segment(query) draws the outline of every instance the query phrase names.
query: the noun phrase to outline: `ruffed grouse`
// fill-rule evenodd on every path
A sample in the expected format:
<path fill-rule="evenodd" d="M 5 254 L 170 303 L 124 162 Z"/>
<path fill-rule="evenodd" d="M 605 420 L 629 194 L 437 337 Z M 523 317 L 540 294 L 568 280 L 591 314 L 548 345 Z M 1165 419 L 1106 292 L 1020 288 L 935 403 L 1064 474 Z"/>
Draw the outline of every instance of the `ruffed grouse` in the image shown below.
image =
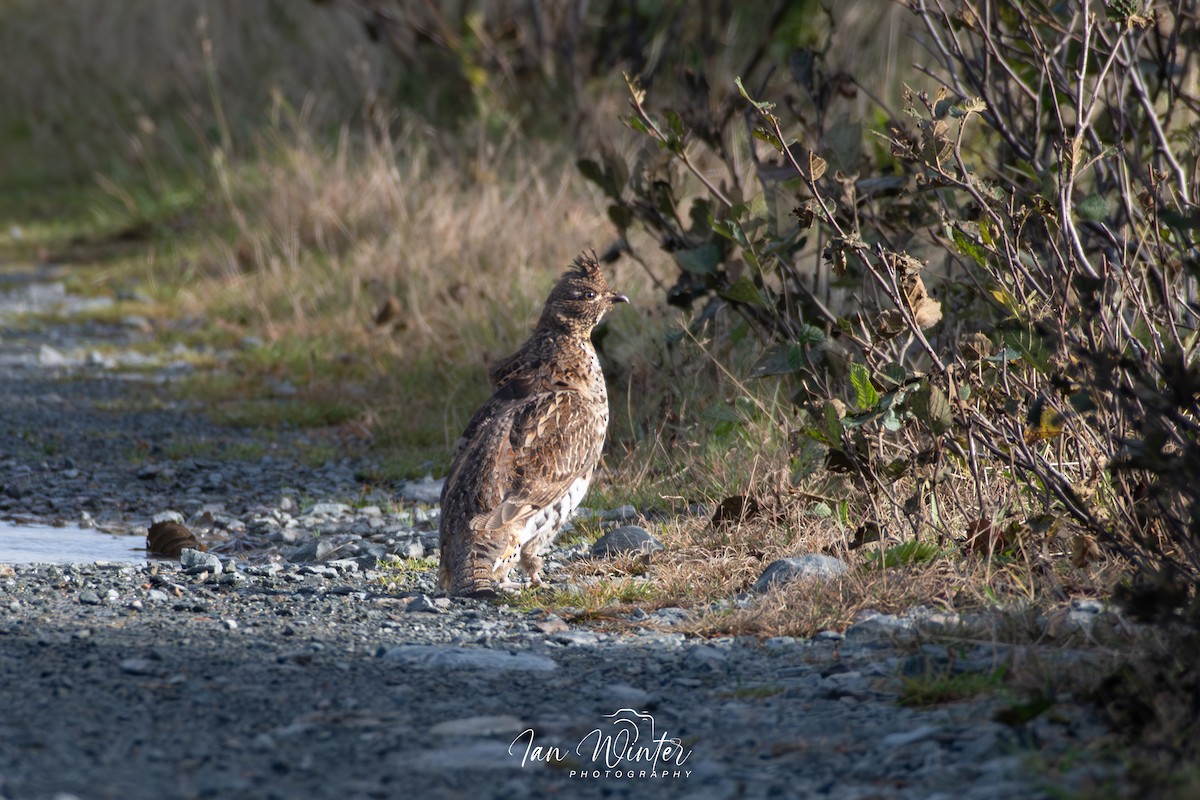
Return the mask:
<path fill-rule="evenodd" d="M 628 299 L 610 289 L 594 257 L 580 256 L 551 292 L 532 336 L 517 352 L 495 365 L 489 373 L 495 393 L 472 417 L 463 436 L 441 493 L 439 583 L 449 595 L 493 595 L 497 584 L 504 585 L 513 566 L 519 564 L 533 586 L 541 582 L 539 550 L 549 544 L 585 494 L 601 454 L 609 417 L 605 380 L 589 335 L 608 310 Z"/>

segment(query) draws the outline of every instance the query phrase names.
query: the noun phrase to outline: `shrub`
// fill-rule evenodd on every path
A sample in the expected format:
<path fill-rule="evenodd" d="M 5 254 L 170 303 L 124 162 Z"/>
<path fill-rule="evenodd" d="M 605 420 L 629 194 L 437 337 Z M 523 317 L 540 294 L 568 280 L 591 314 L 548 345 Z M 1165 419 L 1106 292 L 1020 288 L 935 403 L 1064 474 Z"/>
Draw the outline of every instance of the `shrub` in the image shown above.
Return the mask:
<path fill-rule="evenodd" d="M 689 333 L 728 343 L 751 336 L 761 344 L 759 358 L 739 376 L 786 383 L 793 405 L 775 421 L 793 434 L 797 482 L 816 466 L 800 454 L 811 444 L 823 449 L 825 471 L 848 476 L 876 520 L 973 549 L 1071 556 L 1078 565 L 1096 556 L 1095 539 L 1131 560 L 1154 598 L 1179 606 L 1200 574 L 1197 330 L 1197 156 L 1200 151 L 1200 33 L 1194 8 L 1146 9 L 1121 0 L 1097 17 L 1086 6 L 1015 3 L 910 4 L 929 58 L 895 110 L 883 106 L 869 125 L 849 114 L 848 100 L 871 87 L 828 67 L 829 52 L 819 46 L 793 49 L 783 79 L 766 67 L 735 81 L 716 74 L 691 78 L 699 96 L 660 109 L 633 78 L 628 124 L 650 143 L 632 165 L 607 150 L 578 165 L 608 196 L 610 218 L 621 233 L 649 230 L 679 270 L 668 301 L 695 310 Z"/>

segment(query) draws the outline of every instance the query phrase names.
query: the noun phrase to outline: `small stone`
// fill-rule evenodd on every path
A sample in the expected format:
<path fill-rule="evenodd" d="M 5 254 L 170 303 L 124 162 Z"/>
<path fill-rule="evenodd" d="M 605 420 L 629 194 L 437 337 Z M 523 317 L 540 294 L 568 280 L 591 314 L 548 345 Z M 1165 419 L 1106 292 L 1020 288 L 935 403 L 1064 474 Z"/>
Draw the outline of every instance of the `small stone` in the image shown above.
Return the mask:
<path fill-rule="evenodd" d="M 494 715 L 492 716 L 478 716 L 448 720 L 435 724 L 430 730 L 430 734 L 446 736 L 496 736 L 517 734 L 526 729 L 526 724 L 519 719 L 509 715 Z"/>
<path fill-rule="evenodd" d="M 431 475 L 427 475 L 419 481 L 409 481 L 401 486 L 399 491 L 400 497 L 403 501 L 431 504 L 439 504 L 444 480 L 434 480 Z"/>
<path fill-rule="evenodd" d="M 763 572 L 753 586 L 753 591 L 761 593 L 766 591 L 776 584 L 782 584 L 800 580 L 820 579 L 825 580 L 845 574 L 849 569 L 846 563 L 834 557 L 819 553 L 809 553 L 798 557 L 780 559 L 771 563 Z"/>
<path fill-rule="evenodd" d="M 513 670 L 539 672 L 554 671 L 558 666 L 557 662 L 548 657 L 525 652 L 511 652 L 478 648 L 414 644 L 393 647 L 383 652 L 384 660 L 398 662 L 410 668 L 422 668 L 438 670 L 459 669 L 493 672 Z"/>
<path fill-rule="evenodd" d="M 596 646 L 609 639 L 605 634 L 593 631 L 575 630 L 569 630 L 553 636 L 553 640 L 558 643 L 571 646 L 583 647 Z"/>
<path fill-rule="evenodd" d="M 671 626 L 680 624 L 687 621 L 689 617 L 688 613 L 685 609 L 676 607 L 666 607 L 655 610 L 649 617 L 652 623 Z"/>
<path fill-rule="evenodd" d="M 83 590 L 79 596 L 79 603 L 86 605 L 101 605 L 103 602 L 101 598 L 97 592 L 90 590 Z"/>
<path fill-rule="evenodd" d="M 612 703 L 614 708 L 632 708 L 646 710 L 654 705 L 655 699 L 651 693 L 627 684 L 616 684 L 607 687 L 603 692 L 607 699 Z"/>
<path fill-rule="evenodd" d="M 195 575 L 207 572 L 213 575 L 220 575 L 223 569 L 221 561 L 216 555 L 199 551 L 191 548 L 184 548 L 180 555 L 180 562 L 185 574 Z"/>
<path fill-rule="evenodd" d="M 939 732 L 940 728 L 930 725 L 923 725 L 908 731 L 893 733 L 885 736 L 879 741 L 882 746 L 890 749 L 902 747 L 912 744 L 930 737 Z"/>
<path fill-rule="evenodd" d="M 153 662 L 145 658 L 130 658 L 120 661 L 120 669 L 127 674 L 142 676 L 152 675 L 155 671 Z"/>
<path fill-rule="evenodd" d="M 554 614 L 550 614 L 543 620 L 534 623 L 534 627 L 540 632 L 548 635 L 565 632 L 569 630 L 568 624 L 559 616 Z"/>
<path fill-rule="evenodd" d="M 595 542 L 591 550 L 593 557 L 610 557 L 625 553 L 638 552 L 649 554 L 659 552 L 665 549 L 663 544 L 656 538 L 644 529 L 637 526 L 623 526 L 610 531 Z"/>
<path fill-rule="evenodd" d="M 766 639 L 763 645 L 768 650 L 785 650 L 794 646 L 797 641 L 795 637 L 789 636 L 777 636 Z"/>
<path fill-rule="evenodd" d="M 604 521 L 613 522 L 623 522 L 637 519 L 639 515 L 637 510 L 634 506 L 626 504 L 604 512 L 601 517 Z"/>
<path fill-rule="evenodd" d="M 431 598 L 424 594 L 420 594 L 413 598 L 405 607 L 405 612 L 434 613 L 440 613 L 441 609 L 436 606 Z"/>
<path fill-rule="evenodd" d="M 311 540 L 297 547 L 286 556 L 290 563 L 300 563 L 325 560 L 340 548 L 333 541 L 327 538 Z"/>
<path fill-rule="evenodd" d="M 229 630 L 238 630 L 239 624 L 236 620 L 232 619 L 223 619 L 222 624 Z"/>
<path fill-rule="evenodd" d="M 58 367 L 67 365 L 69 363 L 67 358 L 62 352 L 47 344 L 42 344 L 39 349 L 38 357 L 38 361 L 41 366 L 48 367 Z"/>
<path fill-rule="evenodd" d="M 344 503 L 322 502 L 314 505 L 308 512 L 309 515 L 317 516 L 338 517 L 342 516 L 350 512 L 350 507 Z"/>

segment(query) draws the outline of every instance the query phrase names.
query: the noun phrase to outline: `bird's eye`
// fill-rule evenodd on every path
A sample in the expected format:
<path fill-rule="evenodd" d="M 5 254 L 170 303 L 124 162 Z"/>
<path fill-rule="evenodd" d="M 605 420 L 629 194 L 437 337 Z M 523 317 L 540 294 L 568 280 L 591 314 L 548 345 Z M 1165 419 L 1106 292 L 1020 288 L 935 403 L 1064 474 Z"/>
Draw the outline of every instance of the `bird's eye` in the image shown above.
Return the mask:
<path fill-rule="evenodd" d="M 585 298 L 588 300 L 594 300 L 597 294 L 593 291 L 587 291 L 585 294 Z"/>

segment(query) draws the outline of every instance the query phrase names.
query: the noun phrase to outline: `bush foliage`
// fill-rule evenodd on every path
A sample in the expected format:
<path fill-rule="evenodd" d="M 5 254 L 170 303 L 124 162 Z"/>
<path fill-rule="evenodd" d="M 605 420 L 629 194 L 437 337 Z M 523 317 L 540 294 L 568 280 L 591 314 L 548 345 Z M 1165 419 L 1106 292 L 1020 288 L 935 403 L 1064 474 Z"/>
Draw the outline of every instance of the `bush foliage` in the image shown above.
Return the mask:
<path fill-rule="evenodd" d="M 848 101 L 872 88 L 828 67 L 830 53 L 819 44 L 789 52 L 785 71 L 768 64 L 740 76 L 690 75 L 687 91 L 662 102 L 631 77 L 629 126 L 647 137 L 647 146 L 631 164 L 608 149 L 578 165 L 609 197 L 609 217 L 623 235 L 635 227 L 650 231 L 679 268 L 668 301 L 694 310 L 690 335 L 731 342 L 750 336 L 762 343 L 761 356 L 741 375 L 786 383 L 793 403 L 776 422 L 792 434 L 796 482 L 813 474 L 812 444 L 821 448 L 826 472 L 844 474 L 874 510 L 875 523 L 992 553 L 1015 550 L 1053 552 L 1083 564 L 1096 555 L 1096 542 L 1131 559 L 1140 569 L 1131 590 L 1150 610 L 1182 604 L 1200 575 L 1197 322 L 1200 71 L 1196 9 L 1113 2 L 1100 14 L 1085 4 L 913 2 L 926 60 L 895 107 L 866 122 L 847 112 Z"/>

